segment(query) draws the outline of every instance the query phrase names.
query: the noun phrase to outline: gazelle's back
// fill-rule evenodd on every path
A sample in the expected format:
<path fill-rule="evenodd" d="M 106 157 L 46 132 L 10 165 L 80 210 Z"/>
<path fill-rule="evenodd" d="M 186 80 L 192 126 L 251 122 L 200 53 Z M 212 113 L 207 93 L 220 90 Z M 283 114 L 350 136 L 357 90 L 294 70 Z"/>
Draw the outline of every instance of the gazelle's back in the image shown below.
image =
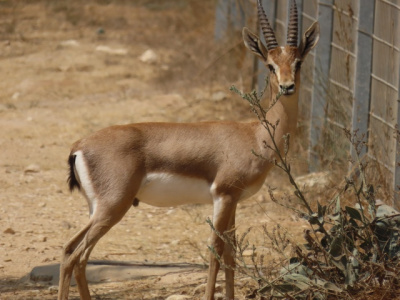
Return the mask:
<path fill-rule="evenodd" d="M 87 175 L 90 179 L 90 184 L 83 184 L 82 188 L 89 198 L 106 199 L 108 192 L 112 190 L 114 196 L 116 190 L 120 189 L 120 193 L 124 193 L 128 186 L 134 186 L 134 193 L 141 202 L 156 206 L 173 206 L 185 204 L 213 204 L 212 190 L 221 185 L 231 186 L 232 189 L 238 189 L 238 193 L 244 194 L 241 198 L 247 198 L 253 194 L 259 189 L 260 183 L 253 178 L 259 178 L 259 172 L 265 172 L 264 162 L 252 154 L 252 150 L 259 148 L 253 127 L 258 123 L 216 122 L 204 122 L 200 123 L 173 124 L 167 123 L 143 123 L 108 127 L 76 142 L 72 148 L 71 155 L 77 155 L 78 165 L 83 165 L 77 175 L 78 178 Z M 260 164 L 259 169 L 254 165 Z M 87 182 L 84 177 L 81 181 Z"/>

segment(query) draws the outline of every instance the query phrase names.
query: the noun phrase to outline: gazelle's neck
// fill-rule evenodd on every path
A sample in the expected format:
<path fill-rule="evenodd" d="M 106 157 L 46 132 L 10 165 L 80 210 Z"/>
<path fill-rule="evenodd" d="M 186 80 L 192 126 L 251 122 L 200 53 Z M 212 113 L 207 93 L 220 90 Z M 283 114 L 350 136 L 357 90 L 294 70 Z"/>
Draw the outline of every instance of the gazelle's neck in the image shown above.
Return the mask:
<path fill-rule="evenodd" d="M 271 96 L 270 103 L 277 102 L 267 111 L 266 118 L 270 124 L 275 125 L 279 120 L 279 124 L 275 127 L 274 138 L 276 144 L 282 152 L 283 151 L 284 143 L 284 136 L 288 134 L 290 135 L 291 139 L 295 136 L 297 126 L 298 114 L 298 101 L 299 93 L 297 88 L 293 94 L 287 95 L 282 94 L 276 102 L 276 99 L 278 92 L 278 88 L 272 84 L 270 86 Z M 271 136 L 264 126 L 261 122 L 257 131 L 256 136 L 260 143 L 260 150 L 267 159 L 272 159 L 277 155 L 270 149 L 265 147 L 265 143 L 269 146 L 273 147 Z M 296 76 L 296 87 L 299 87 L 299 76 Z"/>
<path fill-rule="evenodd" d="M 271 82 L 270 85 L 270 103 L 276 102 L 270 109 L 267 113 L 266 117 L 268 121 L 274 124 L 279 120 L 277 131 L 281 132 L 282 130 L 282 135 L 289 133 L 293 136 L 296 130 L 298 117 L 298 104 L 299 92 L 298 88 L 300 85 L 300 74 L 296 74 L 295 83 L 296 89 L 294 93 L 289 95 L 282 94 L 279 96 L 279 87 Z M 278 100 L 276 101 L 277 97 L 279 97 Z"/>
<path fill-rule="evenodd" d="M 300 70 L 302 63 L 307 55 L 314 47 L 317 43 L 319 38 L 319 26 L 318 22 L 313 23 L 303 35 L 298 45 L 298 13 L 295 1 L 291 3 L 286 45 L 279 47 L 274 31 L 269 22 L 260 0 L 257 3 L 260 25 L 266 44 L 264 44 L 258 36 L 246 28 L 243 29 L 243 35 L 245 46 L 252 52 L 261 59 L 261 60 L 270 71 L 269 92 L 270 103 L 274 103 L 272 108 L 267 112 L 266 119 L 273 126 L 279 122 L 279 125 L 273 129 L 273 137 L 277 146 L 281 149 L 284 143 L 282 137 L 288 133 L 293 136 L 296 130 L 298 115 L 298 101 L 300 82 Z M 257 142 L 264 143 L 260 145 L 263 154 L 272 159 L 274 155 L 272 150 L 265 147 L 265 143 L 271 145 L 272 134 L 267 132 L 262 123 L 256 133 Z M 277 101 L 274 101 L 280 90 L 284 92 Z"/>

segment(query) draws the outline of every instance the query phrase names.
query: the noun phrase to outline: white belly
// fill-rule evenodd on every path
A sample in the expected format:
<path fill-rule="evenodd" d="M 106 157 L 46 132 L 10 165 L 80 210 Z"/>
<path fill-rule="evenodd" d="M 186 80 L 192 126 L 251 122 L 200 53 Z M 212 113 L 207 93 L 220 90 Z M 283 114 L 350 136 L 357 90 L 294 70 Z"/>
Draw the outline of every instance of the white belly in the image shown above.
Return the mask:
<path fill-rule="evenodd" d="M 212 204 L 213 200 L 211 192 L 211 187 L 209 183 L 202 179 L 191 177 L 186 177 L 181 175 L 165 173 L 149 173 L 143 180 L 140 188 L 136 196 L 139 201 L 155 206 L 168 207 L 176 206 L 186 204 Z"/>

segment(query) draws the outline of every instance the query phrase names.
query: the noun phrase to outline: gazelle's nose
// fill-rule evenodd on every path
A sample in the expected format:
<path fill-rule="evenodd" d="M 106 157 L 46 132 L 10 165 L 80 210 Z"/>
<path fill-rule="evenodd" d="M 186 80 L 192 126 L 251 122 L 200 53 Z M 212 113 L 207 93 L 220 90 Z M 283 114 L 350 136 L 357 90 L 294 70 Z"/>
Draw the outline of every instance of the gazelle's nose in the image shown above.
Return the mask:
<path fill-rule="evenodd" d="M 295 91 L 295 84 L 290 84 L 288 85 L 280 85 L 280 89 L 282 94 L 286 95 L 290 95 L 294 93 Z"/>

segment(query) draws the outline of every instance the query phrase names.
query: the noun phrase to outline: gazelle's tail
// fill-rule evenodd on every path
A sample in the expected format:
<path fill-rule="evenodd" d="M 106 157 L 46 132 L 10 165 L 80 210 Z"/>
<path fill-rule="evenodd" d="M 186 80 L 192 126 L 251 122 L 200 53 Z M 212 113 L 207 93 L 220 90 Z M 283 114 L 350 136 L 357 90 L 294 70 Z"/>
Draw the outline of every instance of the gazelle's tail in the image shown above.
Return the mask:
<path fill-rule="evenodd" d="M 72 154 L 71 154 L 68 159 L 69 169 L 69 175 L 67 180 L 71 193 L 76 187 L 79 191 L 80 189 L 80 185 L 76 177 L 75 172 L 75 163 L 76 155 Z"/>

